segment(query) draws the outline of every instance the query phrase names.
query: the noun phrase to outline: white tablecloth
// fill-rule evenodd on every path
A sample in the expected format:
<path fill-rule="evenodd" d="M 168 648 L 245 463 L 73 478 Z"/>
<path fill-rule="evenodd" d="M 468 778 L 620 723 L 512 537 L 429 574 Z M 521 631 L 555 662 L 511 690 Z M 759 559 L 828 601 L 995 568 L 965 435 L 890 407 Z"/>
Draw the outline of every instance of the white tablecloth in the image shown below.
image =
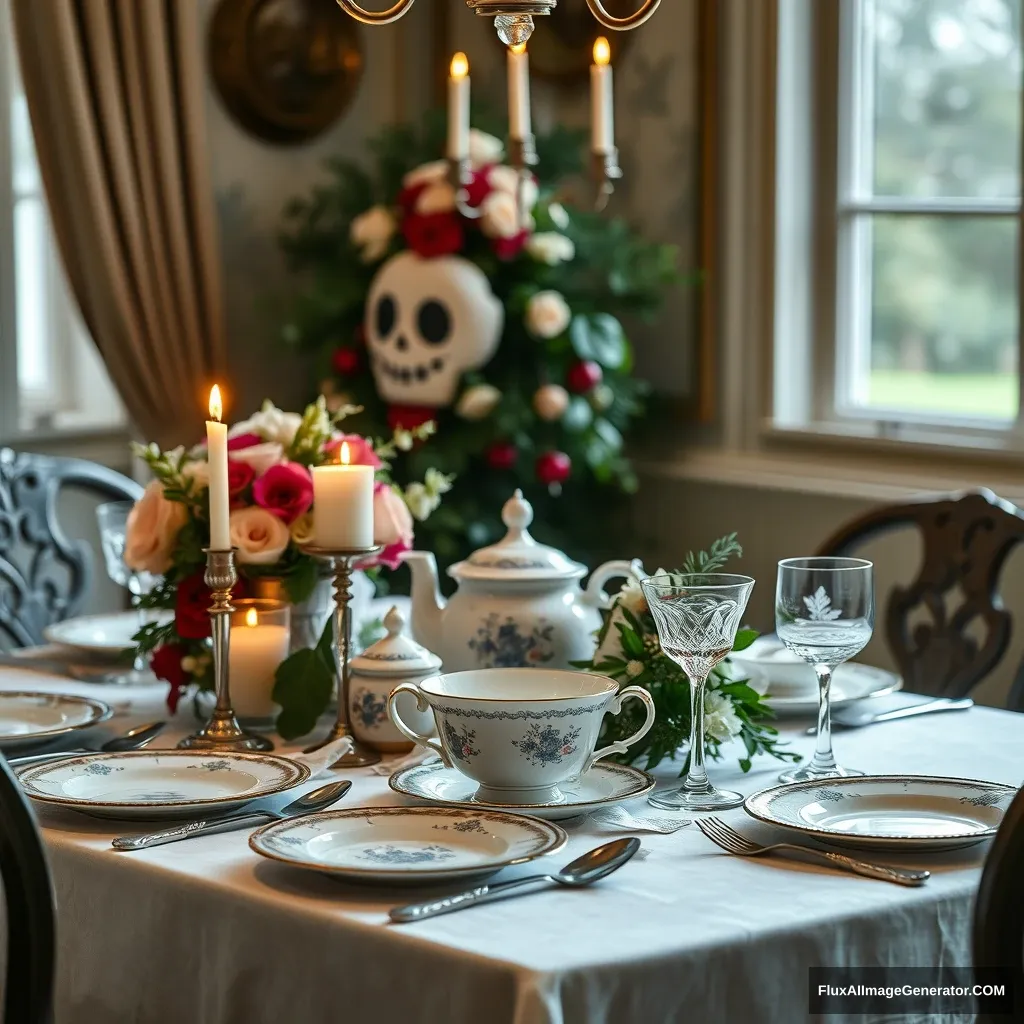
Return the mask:
<path fill-rule="evenodd" d="M 427 895 L 426 891 L 357 887 L 262 860 L 248 850 L 246 833 L 209 836 L 140 853 L 118 853 L 110 848 L 111 836 L 140 829 L 46 808 L 40 810 L 57 891 L 59 918 L 58 1024 L 129 1022 L 136 1024 L 326 1024 L 330 1022 L 487 1024 L 660 1024 L 668 1021 L 789 1024 L 806 1019 L 808 968 L 815 965 L 968 965 L 972 903 L 986 846 L 895 860 L 933 870 L 927 886 L 913 890 L 791 862 L 740 859 L 723 854 L 692 826 L 670 836 L 644 835 L 642 855 L 597 886 L 580 892 L 554 889 L 405 926 L 387 924 L 387 907 Z M 836 735 L 840 760 L 872 772 L 908 772 L 981 778 L 1019 785 L 1024 775 L 1024 716 L 979 707 L 968 712 L 909 719 Z M 749 792 L 774 784 L 780 765 L 764 758 L 744 777 L 732 760 L 711 767 L 716 781 Z M 354 782 L 347 804 L 398 804 L 384 779 L 366 769 L 346 773 Z M 159 712 L 160 693 L 102 689 L 114 703 L 137 697 L 130 718 L 122 713 L 109 724 L 112 731 Z M 555 857 L 561 864 L 608 837 L 588 825 L 570 832 L 570 846 Z M 0 674 L 1 686 L 53 688 L 38 677 L 8 671 Z M 724 816 L 750 834 L 770 834 L 736 809 Z M 796 749 L 809 750 L 812 740 L 792 729 Z M 193 727 L 186 709 L 179 716 L 178 733 Z M 91 689 L 62 682 L 62 689 Z"/>

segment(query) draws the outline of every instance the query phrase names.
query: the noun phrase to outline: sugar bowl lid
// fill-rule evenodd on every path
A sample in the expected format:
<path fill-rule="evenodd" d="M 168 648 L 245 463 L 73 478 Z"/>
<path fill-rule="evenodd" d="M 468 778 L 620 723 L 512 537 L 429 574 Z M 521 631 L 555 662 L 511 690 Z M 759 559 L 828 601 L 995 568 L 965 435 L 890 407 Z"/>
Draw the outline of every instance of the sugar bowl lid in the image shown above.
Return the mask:
<path fill-rule="evenodd" d="M 509 531 L 501 541 L 477 550 L 469 558 L 450 567 L 448 571 L 453 578 L 459 579 L 517 582 L 538 581 L 578 578 L 586 574 L 586 567 L 574 561 L 555 548 L 537 542 L 527 530 L 534 517 L 532 505 L 524 498 L 521 490 L 517 489 L 502 509 L 502 519 Z"/>
<path fill-rule="evenodd" d="M 404 633 L 405 619 L 396 606 L 392 606 L 382 620 L 388 634 L 351 660 L 351 667 L 354 672 L 365 675 L 401 675 L 432 674 L 442 666 L 441 659 Z"/>

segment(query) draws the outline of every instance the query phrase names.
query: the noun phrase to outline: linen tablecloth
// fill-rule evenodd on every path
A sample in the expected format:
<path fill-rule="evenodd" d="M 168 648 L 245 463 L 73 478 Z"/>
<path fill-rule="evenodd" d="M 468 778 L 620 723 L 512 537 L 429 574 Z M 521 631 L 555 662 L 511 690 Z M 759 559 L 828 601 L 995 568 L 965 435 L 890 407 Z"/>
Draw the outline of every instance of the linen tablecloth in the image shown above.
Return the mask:
<path fill-rule="evenodd" d="M 59 923 L 57 1023 L 326 1024 L 330 1022 L 489 1024 L 659 1024 L 667 1021 L 792 1024 L 807 1018 L 808 968 L 813 965 L 969 965 L 972 903 L 986 846 L 949 853 L 890 858 L 895 863 L 928 867 L 934 875 L 925 888 L 908 889 L 793 862 L 742 859 L 725 855 L 692 826 L 672 835 L 643 835 L 641 856 L 590 890 L 554 889 L 405 926 L 387 924 L 389 906 L 463 886 L 432 890 L 358 887 L 263 860 L 249 850 L 246 833 L 214 835 L 138 853 L 119 853 L 109 847 L 112 836 L 141 830 L 137 824 L 103 821 L 48 808 L 39 809 L 57 892 Z M 1024 716 L 977 708 L 836 733 L 839 760 L 871 772 L 942 774 L 1020 784 L 1024 773 Z M 98 693 L 116 704 L 132 698 L 134 707 L 108 724 L 111 732 L 159 715 L 162 689 L 98 688 L 6 671 L 0 685 Z M 717 782 L 748 793 L 773 785 L 781 765 L 765 757 L 744 777 L 731 758 L 710 768 Z M 346 805 L 401 804 L 383 778 L 363 769 L 344 773 L 354 784 Z M 554 868 L 610 836 L 587 824 L 570 830 L 570 845 L 551 860 Z M 722 816 L 751 835 L 771 835 L 737 808 Z M 810 752 L 802 724 L 789 730 L 795 749 Z M 184 710 L 170 739 L 194 726 Z M 528 865 L 508 870 L 501 878 L 538 870 Z"/>

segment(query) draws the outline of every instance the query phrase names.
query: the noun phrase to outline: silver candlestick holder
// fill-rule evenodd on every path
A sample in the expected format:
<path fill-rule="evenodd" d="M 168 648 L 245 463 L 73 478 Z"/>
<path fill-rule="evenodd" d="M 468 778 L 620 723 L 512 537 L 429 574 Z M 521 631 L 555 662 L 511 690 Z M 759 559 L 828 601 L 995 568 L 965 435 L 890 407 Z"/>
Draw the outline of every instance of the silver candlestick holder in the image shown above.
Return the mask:
<path fill-rule="evenodd" d="M 220 550 L 204 549 L 207 559 L 204 581 L 213 594 L 209 612 L 212 630 L 213 662 L 216 690 L 216 703 L 211 719 L 198 731 L 179 742 L 178 748 L 225 751 L 273 751 L 273 743 L 267 738 L 244 730 L 239 724 L 232 706 L 230 694 L 229 654 L 230 636 L 231 595 L 238 578 L 234 562 L 234 549 Z"/>
<path fill-rule="evenodd" d="M 537 153 L 535 136 L 531 133 L 527 133 L 523 138 L 511 136 L 507 139 L 507 147 L 510 165 L 518 172 L 518 181 L 516 193 L 517 210 L 520 225 L 524 226 L 530 223 L 530 212 L 525 201 L 525 190 L 532 173 L 530 169 L 538 164 L 539 158 Z"/>
<path fill-rule="evenodd" d="M 363 548 L 328 548 L 315 545 L 304 545 L 303 552 L 328 564 L 333 575 L 335 604 L 333 616 L 334 639 L 333 650 L 338 691 L 336 721 L 327 737 L 321 742 L 306 749 L 304 753 L 311 753 L 340 738 L 350 737 L 353 745 L 352 750 L 335 761 L 332 768 L 353 768 L 373 765 L 381 760 L 380 754 L 360 743 L 355 737 L 351 724 L 350 672 L 352 619 L 351 606 L 351 588 L 352 574 L 356 564 L 369 558 L 383 550 L 380 545 Z"/>
<path fill-rule="evenodd" d="M 448 180 L 455 193 L 455 202 L 458 212 L 467 219 L 478 219 L 481 215 L 481 209 L 470 205 L 468 187 L 473 181 L 471 160 L 467 157 L 462 159 L 457 159 L 448 158 Z"/>
<path fill-rule="evenodd" d="M 613 147 L 606 151 L 593 151 L 591 155 L 592 165 L 592 172 L 597 188 L 597 194 L 595 202 L 595 208 L 597 212 L 602 212 L 606 208 L 615 189 L 615 182 L 623 178 L 623 172 L 619 164 L 617 147 Z"/>

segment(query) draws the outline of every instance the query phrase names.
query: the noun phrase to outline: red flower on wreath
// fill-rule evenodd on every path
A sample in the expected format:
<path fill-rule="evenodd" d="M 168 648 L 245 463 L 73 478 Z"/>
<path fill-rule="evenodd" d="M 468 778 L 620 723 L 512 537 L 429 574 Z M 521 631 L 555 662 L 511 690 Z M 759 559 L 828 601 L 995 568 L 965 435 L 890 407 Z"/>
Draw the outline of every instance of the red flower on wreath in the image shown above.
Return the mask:
<path fill-rule="evenodd" d="M 176 711 L 182 689 L 188 684 L 190 677 L 180 664 L 188 651 L 180 644 L 163 644 L 153 652 L 151 660 L 151 669 L 157 677 L 170 683 L 166 702 L 171 714 Z"/>
<path fill-rule="evenodd" d="M 488 175 L 491 164 L 473 172 L 470 180 L 466 186 L 467 202 L 470 207 L 479 207 L 493 189 L 489 182 Z"/>
<path fill-rule="evenodd" d="M 529 231 L 524 229 L 509 238 L 495 238 L 491 240 L 493 250 L 498 259 L 505 261 L 509 261 L 515 258 L 523 249 L 529 237 Z"/>
<path fill-rule="evenodd" d="M 387 418 L 389 426 L 393 432 L 399 428 L 411 431 L 436 418 L 437 413 L 435 409 L 417 406 L 391 405 L 388 409 Z"/>
<path fill-rule="evenodd" d="M 203 639 L 210 636 L 211 630 L 208 612 L 212 602 L 210 590 L 205 584 L 203 571 L 198 571 L 180 582 L 177 587 L 175 605 L 175 629 L 180 637 L 188 639 Z M 232 596 L 236 598 L 244 596 L 245 590 L 243 583 L 239 581 L 232 592 Z"/>
<path fill-rule="evenodd" d="M 462 224 L 458 216 L 453 212 L 443 212 L 424 215 L 410 215 L 403 220 L 402 228 L 407 244 L 415 253 L 424 258 L 432 258 L 459 252 L 463 248 L 464 236 Z"/>

